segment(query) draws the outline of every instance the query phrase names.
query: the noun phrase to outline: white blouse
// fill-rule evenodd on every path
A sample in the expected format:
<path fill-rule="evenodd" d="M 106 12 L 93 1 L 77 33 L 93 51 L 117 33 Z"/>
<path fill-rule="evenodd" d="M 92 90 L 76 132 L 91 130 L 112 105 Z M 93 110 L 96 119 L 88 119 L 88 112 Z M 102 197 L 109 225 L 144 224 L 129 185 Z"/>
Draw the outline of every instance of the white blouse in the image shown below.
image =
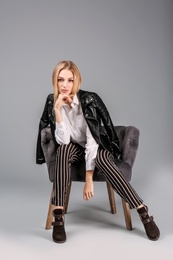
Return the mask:
<path fill-rule="evenodd" d="M 66 104 L 63 105 L 60 109 L 61 114 L 62 118 L 63 121 L 60 123 L 56 123 L 55 133 L 55 137 L 58 144 L 67 144 L 71 141 L 80 145 L 85 148 L 85 152 L 86 170 L 94 170 L 95 164 L 95 159 L 97 154 L 98 146 L 98 145 L 93 137 L 87 124 L 83 114 L 81 105 L 77 97 L 77 95 L 75 95 L 71 104 L 71 108 Z"/>

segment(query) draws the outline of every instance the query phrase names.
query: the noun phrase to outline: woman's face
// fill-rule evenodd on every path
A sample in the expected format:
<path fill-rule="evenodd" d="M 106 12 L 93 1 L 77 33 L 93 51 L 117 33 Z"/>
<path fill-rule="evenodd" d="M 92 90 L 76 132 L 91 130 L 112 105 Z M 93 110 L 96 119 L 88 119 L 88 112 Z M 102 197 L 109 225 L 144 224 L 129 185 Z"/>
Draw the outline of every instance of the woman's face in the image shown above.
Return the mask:
<path fill-rule="evenodd" d="M 74 78 L 73 74 L 70 70 L 66 69 L 64 69 L 60 71 L 58 78 L 58 90 L 60 94 L 68 95 L 71 94 L 73 86 Z"/>

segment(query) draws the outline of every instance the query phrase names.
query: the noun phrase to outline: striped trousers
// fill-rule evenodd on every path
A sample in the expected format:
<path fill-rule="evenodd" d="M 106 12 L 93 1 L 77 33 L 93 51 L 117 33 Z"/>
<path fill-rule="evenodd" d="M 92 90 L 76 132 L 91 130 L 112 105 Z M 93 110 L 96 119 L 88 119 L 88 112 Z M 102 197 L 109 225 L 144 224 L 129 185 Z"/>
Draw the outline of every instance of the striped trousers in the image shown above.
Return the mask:
<path fill-rule="evenodd" d="M 66 145 L 60 145 L 57 150 L 56 163 L 55 170 L 54 191 L 53 204 L 57 206 L 64 206 L 66 194 L 69 185 L 71 181 L 71 164 L 78 161 L 84 160 L 84 153 L 85 149 L 79 145 L 74 143 L 70 143 Z M 109 151 L 99 148 L 97 154 L 95 162 L 97 168 L 102 172 L 106 179 L 111 185 L 115 192 L 128 203 L 131 209 L 139 206 L 143 202 L 136 192 L 132 187 L 130 183 L 127 181 L 119 170 L 115 163 L 112 155 Z"/>

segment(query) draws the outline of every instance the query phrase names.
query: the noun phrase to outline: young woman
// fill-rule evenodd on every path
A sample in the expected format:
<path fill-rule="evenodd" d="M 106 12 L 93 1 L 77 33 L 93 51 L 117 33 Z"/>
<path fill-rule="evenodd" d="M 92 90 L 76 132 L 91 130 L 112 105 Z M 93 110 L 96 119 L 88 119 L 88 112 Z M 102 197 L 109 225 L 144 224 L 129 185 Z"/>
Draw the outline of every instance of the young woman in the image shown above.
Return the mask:
<path fill-rule="evenodd" d="M 52 74 L 52 78 L 54 89 L 54 94 L 48 95 L 43 113 L 40 121 L 37 145 L 37 164 L 45 163 L 44 155 L 41 146 L 41 130 L 50 124 L 53 137 L 57 148 L 55 174 L 54 193 L 53 204 L 57 207 L 53 212 L 54 219 L 52 236 L 54 242 L 61 243 L 66 242 L 66 235 L 64 223 L 64 205 L 67 188 L 70 182 L 70 165 L 71 163 L 85 159 L 86 165 L 86 179 L 83 191 L 83 196 L 85 200 L 90 200 L 94 195 L 93 174 L 95 166 L 101 170 L 114 189 L 123 199 L 129 203 L 131 209 L 136 209 L 139 214 L 147 235 L 150 240 L 156 240 L 160 237 L 160 232 L 152 217 L 148 213 L 148 209 L 132 187 L 125 179 L 114 162 L 114 158 L 119 158 L 120 154 L 118 138 L 108 111 L 100 97 L 96 93 L 82 90 L 80 89 L 81 83 L 81 75 L 79 70 L 75 64 L 71 61 L 60 61 L 56 66 Z M 101 124 L 105 125 L 105 131 L 103 135 Z"/>

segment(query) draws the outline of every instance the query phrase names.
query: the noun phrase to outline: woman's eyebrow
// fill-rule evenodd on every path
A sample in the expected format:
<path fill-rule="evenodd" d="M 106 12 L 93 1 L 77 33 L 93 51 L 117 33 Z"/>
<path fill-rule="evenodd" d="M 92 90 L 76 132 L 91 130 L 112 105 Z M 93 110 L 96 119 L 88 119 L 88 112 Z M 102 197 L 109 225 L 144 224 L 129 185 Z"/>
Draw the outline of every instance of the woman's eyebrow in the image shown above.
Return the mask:
<path fill-rule="evenodd" d="M 62 77 L 58 77 L 58 79 L 65 79 Z M 70 77 L 67 79 L 73 79 L 75 77 Z"/>

